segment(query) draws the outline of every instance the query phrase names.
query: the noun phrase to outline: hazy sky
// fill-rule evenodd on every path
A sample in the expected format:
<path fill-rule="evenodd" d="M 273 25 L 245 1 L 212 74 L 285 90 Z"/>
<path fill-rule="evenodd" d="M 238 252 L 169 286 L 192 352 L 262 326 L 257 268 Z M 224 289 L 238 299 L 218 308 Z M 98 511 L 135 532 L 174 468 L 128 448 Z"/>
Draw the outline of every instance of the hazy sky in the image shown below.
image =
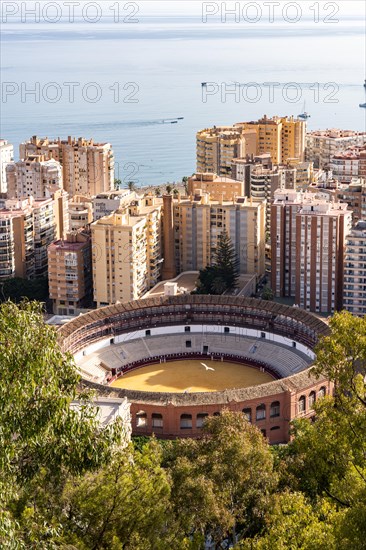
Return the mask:
<path fill-rule="evenodd" d="M 202 0 L 97 0 L 96 3 L 104 7 L 105 11 L 118 1 L 121 7 L 131 1 L 140 6 L 140 12 L 147 15 L 191 15 L 195 15 L 202 12 Z M 350 15 L 356 15 L 365 16 L 365 0 L 338 0 L 334 2 L 329 2 L 329 0 L 316 0 L 320 5 L 328 3 L 333 4 L 337 4 L 340 8 L 340 13 Z M 307 5 L 314 5 L 315 0 L 296 0 L 296 3 L 304 7 L 304 12 L 309 12 Z M 26 5 L 30 8 L 34 6 L 36 2 L 28 0 L 24 2 L 7 2 L 4 0 L 4 4 L 21 4 Z M 212 2 L 220 6 L 224 2 L 228 9 L 234 5 L 235 0 L 230 0 L 226 2 L 222 0 L 216 0 Z M 80 7 L 84 4 L 93 3 L 91 0 L 74 0 L 79 3 Z M 274 0 L 274 3 L 278 3 L 283 4 L 290 3 L 290 0 Z M 66 0 L 57 0 L 55 3 L 61 6 L 65 4 Z M 241 5 L 255 3 L 245 0 L 238 3 Z M 39 4 L 54 3 L 46 0 L 41 0 Z M 257 0 L 257 4 L 263 4 L 264 0 Z M 264 11 L 270 8 L 263 6 Z M 78 12 L 77 6 L 74 13 Z"/>

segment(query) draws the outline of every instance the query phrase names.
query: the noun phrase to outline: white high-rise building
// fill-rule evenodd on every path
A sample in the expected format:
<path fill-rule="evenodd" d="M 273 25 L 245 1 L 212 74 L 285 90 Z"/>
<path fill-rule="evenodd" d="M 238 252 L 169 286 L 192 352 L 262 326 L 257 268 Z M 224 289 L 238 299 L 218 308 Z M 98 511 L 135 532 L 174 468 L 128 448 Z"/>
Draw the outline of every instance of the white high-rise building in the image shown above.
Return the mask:
<path fill-rule="evenodd" d="M 29 141 L 21 144 L 19 149 L 21 159 L 25 159 L 32 155 L 44 155 L 46 159 L 54 159 L 61 163 L 63 171 L 63 182 L 64 188 L 69 194 L 70 198 L 77 194 L 91 197 L 101 193 L 111 191 L 114 185 L 114 156 L 111 144 L 107 143 L 96 143 L 91 139 L 80 138 L 76 139 L 70 137 L 66 140 L 57 140 L 41 139 L 34 135 Z"/>
<path fill-rule="evenodd" d="M 7 164 L 13 161 L 13 145 L 9 143 L 4 139 L 0 139 L 0 193 L 6 193 L 7 191 L 6 168 Z"/>
<path fill-rule="evenodd" d="M 343 307 L 347 310 L 357 316 L 364 316 L 366 313 L 366 220 L 360 220 L 348 235 L 346 243 L 344 278 Z"/>
<path fill-rule="evenodd" d="M 63 188 L 62 168 L 60 163 L 54 159 L 48 160 L 42 155 L 32 155 L 23 160 L 11 163 L 6 165 L 7 187 L 7 192 L 8 198 L 16 198 L 21 199 L 27 197 L 32 197 L 38 200 L 51 197 L 56 191 Z"/>

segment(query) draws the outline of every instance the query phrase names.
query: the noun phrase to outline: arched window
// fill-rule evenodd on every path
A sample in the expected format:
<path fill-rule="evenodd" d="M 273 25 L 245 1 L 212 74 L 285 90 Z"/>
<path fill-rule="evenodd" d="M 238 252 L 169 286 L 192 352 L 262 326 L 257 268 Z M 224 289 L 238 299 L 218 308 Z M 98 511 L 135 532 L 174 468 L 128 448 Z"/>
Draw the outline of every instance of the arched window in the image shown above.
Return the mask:
<path fill-rule="evenodd" d="M 252 420 L 252 409 L 250 408 L 244 408 L 242 411 L 244 415 L 244 416 L 248 422 L 251 422 Z"/>
<path fill-rule="evenodd" d="M 180 428 L 183 429 L 192 429 L 192 415 L 190 414 L 182 414 L 180 418 Z"/>
<path fill-rule="evenodd" d="M 220 416 L 220 412 L 215 412 L 214 411 L 213 416 Z"/>
<path fill-rule="evenodd" d="M 262 420 L 266 418 L 266 408 L 265 404 L 260 404 L 262 405 L 257 406 L 256 411 L 256 420 Z"/>
<path fill-rule="evenodd" d="M 319 399 L 323 398 L 326 394 L 326 389 L 324 386 L 320 388 L 318 392 L 318 399 Z"/>
<path fill-rule="evenodd" d="M 266 437 L 266 430 L 265 429 L 261 429 L 261 434 L 262 432 L 263 437 Z"/>
<path fill-rule="evenodd" d="M 305 396 L 301 396 L 298 401 L 298 412 L 300 413 L 304 413 L 306 410 L 306 400 Z"/>
<path fill-rule="evenodd" d="M 280 426 L 274 426 L 270 428 L 270 431 L 275 431 L 280 429 Z"/>
<path fill-rule="evenodd" d="M 315 391 L 311 391 L 313 392 L 310 392 L 308 400 L 309 408 L 312 409 L 314 404 L 316 400 L 316 395 Z"/>
<path fill-rule="evenodd" d="M 270 417 L 272 418 L 280 416 L 280 402 L 278 401 L 274 401 L 276 402 L 272 402 L 270 408 Z"/>
<path fill-rule="evenodd" d="M 152 427 L 155 428 L 163 428 L 163 418 L 162 414 L 158 413 L 153 413 L 152 416 Z"/>
<path fill-rule="evenodd" d="M 141 410 L 137 412 L 136 417 L 136 427 L 143 427 L 147 426 L 147 415 L 145 411 Z"/>
<path fill-rule="evenodd" d="M 208 413 L 198 413 L 196 419 L 196 427 L 198 428 L 202 428 L 203 425 L 206 417 L 208 416 Z"/>

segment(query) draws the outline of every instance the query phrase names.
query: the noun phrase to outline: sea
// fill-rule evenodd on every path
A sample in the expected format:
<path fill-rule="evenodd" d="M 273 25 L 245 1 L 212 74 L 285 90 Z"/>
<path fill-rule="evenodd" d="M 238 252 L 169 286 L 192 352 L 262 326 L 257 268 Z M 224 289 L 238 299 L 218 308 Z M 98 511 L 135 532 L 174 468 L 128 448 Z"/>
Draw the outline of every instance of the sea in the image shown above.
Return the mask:
<path fill-rule="evenodd" d="M 195 11 L 177 15 L 168 1 L 158 14 L 144 14 L 143 3 L 104 2 L 98 4 L 110 10 L 99 19 L 97 7 L 71 21 L 63 14 L 59 21 L 49 22 L 58 13 L 51 8 L 36 22 L 32 17 L 3 19 L 1 41 L 1 137 L 14 144 L 17 160 L 19 143 L 35 135 L 52 138 L 72 136 L 91 138 L 99 142 L 111 142 L 115 154 L 116 176 L 125 184 L 132 180 L 139 186 L 162 185 L 179 181 L 195 171 L 195 135 L 198 130 L 215 125 L 229 125 L 235 122 L 255 120 L 265 115 L 297 115 L 306 110 L 311 116 L 308 120 L 308 129 L 340 128 L 366 131 L 366 110 L 358 106 L 365 101 L 365 29 L 363 17 L 349 15 L 340 9 L 335 16 L 323 2 L 317 3 L 321 7 L 317 22 L 309 4 L 298 22 L 292 9 L 271 22 L 269 16 L 259 17 L 254 3 L 235 20 L 218 12 L 211 16 L 211 12 L 221 9 L 221 3 L 211 2 L 203 18 L 201 2 Z M 117 14 L 115 5 L 124 10 Z"/>

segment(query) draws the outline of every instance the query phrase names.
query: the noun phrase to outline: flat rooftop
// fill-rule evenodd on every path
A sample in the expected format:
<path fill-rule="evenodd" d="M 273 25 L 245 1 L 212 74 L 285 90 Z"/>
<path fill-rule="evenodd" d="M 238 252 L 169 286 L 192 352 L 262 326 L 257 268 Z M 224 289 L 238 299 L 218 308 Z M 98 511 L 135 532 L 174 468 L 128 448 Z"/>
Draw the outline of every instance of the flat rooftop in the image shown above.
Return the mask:
<path fill-rule="evenodd" d="M 179 288 L 184 288 L 190 293 L 195 289 L 197 280 L 199 275 L 199 271 L 191 271 L 187 272 L 184 272 L 177 276 L 176 278 L 162 281 L 156 285 L 143 296 L 143 299 L 164 296 L 164 285 L 168 282 L 173 283 L 177 283 Z"/>

